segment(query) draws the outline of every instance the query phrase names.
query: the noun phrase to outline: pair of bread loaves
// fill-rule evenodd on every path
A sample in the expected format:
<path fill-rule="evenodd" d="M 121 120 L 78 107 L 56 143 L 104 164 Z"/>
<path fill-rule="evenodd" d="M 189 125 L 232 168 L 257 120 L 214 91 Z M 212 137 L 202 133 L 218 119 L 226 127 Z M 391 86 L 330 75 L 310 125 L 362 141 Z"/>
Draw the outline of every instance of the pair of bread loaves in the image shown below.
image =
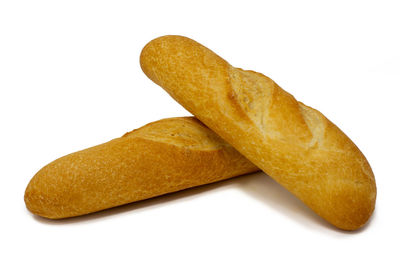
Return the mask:
<path fill-rule="evenodd" d="M 79 215 L 231 177 L 261 169 L 295 195 L 318 214 L 336 227 L 347 230 L 357 229 L 366 223 L 374 210 L 376 195 L 376 187 L 373 173 L 366 159 L 353 142 L 336 126 L 318 111 L 299 102 L 269 78 L 259 73 L 235 68 L 210 50 L 189 38 L 178 36 L 165 36 L 153 40 L 144 47 L 140 59 L 142 69 L 149 78 L 162 87 L 177 101 L 198 118 L 179 118 L 169 119 L 150 124 L 123 137 L 95 147 L 68 155 L 51 163 L 36 174 L 28 186 L 25 196 L 27 207 L 34 213 L 51 218 L 60 218 Z"/>

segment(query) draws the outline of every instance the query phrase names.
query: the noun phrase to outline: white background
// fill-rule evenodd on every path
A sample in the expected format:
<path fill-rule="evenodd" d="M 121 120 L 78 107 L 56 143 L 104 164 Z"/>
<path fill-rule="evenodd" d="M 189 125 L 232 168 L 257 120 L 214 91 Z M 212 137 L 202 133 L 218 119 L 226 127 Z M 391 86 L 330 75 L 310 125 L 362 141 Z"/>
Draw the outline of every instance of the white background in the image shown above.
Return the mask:
<path fill-rule="evenodd" d="M 400 1 L 109 1 L 13 1 L 0 1 L 0 194 L 0 260 L 303 260 L 382 260 L 398 260 L 400 179 L 399 171 L 400 53 Z M 365 228 L 351 233 L 337 230 L 318 217 L 299 201 L 264 174 L 260 173 L 129 205 L 87 216 L 60 221 L 51 221 L 33 216 L 25 208 L 23 197 L 25 188 L 32 176 L 44 165 L 63 155 L 110 140 L 154 120 L 189 114 L 143 74 L 139 65 L 139 55 L 142 48 L 151 39 L 166 34 L 178 34 L 190 37 L 209 47 L 235 66 L 258 71 L 268 75 L 299 100 L 321 111 L 351 137 L 367 157 L 374 170 L 377 182 L 378 195 L 375 213 Z"/>

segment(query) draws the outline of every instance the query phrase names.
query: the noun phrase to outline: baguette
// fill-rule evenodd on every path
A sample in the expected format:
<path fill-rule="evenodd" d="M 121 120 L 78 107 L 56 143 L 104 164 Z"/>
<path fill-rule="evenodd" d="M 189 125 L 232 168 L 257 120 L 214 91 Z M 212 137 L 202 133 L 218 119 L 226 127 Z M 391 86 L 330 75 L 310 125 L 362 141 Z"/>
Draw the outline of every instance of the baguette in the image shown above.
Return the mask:
<path fill-rule="evenodd" d="M 246 159 L 222 139 L 193 117 L 182 117 L 166 119 L 151 123 L 106 143 L 67 155 L 52 162 L 40 170 L 32 179 L 26 189 L 25 196 L 26 207 L 34 214 L 51 219 L 57 219 L 77 216 L 185 189 L 226 179 L 259 170 L 258 168 Z"/>
<path fill-rule="evenodd" d="M 318 111 L 299 102 L 291 95 L 278 86 L 274 81 L 260 73 L 248 71 L 233 67 L 223 59 L 202 45 L 188 38 L 180 36 L 165 36 L 153 40 L 146 45 L 142 51 L 140 61 L 143 72 L 153 81 L 162 87 L 178 102 L 248 159 L 305 203 L 319 215 L 337 227 L 346 230 L 356 230 L 365 224 L 373 212 L 376 198 L 376 188 L 374 175 L 369 164 L 364 156 L 352 141 L 336 126 Z"/>

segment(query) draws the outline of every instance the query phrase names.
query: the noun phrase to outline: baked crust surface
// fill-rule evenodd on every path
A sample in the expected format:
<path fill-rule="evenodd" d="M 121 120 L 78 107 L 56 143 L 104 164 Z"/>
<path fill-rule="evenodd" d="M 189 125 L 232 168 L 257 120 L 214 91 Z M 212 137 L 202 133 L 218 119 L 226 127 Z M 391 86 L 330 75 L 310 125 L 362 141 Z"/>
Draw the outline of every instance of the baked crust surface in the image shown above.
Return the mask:
<path fill-rule="evenodd" d="M 240 69 L 234 67 L 206 47 L 188 38 L 181 36 L 164 36 L 153 40 L 144 47 L 140 59 L 142 69 L 148 77 L 163 88 L 179 103 L 261 169 L 290 191 L 322 217 L 339 228 L 347 230 L 354 230 L 365 224 L 373 212 L 376 198 L 376 188 L 374 176 L 369 164 L 363 154 L 349 138 L 320 112 L 299 102 L 290 94 L 278 86 L 274 81 L 260 73 Z"/>
<path fill-rule="evenodd" d="M 57 219 L 82 215 L 117 206 L 177 191 L 230 178 L 259 170 L 258 168 L 246 159 L 232 147 L 194 117 L 181 117 L 161 120 L 146 125 L 109 142 L 67 155 L 52 162 L 40 170 L 32 179 L 26 189 L 25 196 L 26 207 L 33 213 L 51 219 Z"/>

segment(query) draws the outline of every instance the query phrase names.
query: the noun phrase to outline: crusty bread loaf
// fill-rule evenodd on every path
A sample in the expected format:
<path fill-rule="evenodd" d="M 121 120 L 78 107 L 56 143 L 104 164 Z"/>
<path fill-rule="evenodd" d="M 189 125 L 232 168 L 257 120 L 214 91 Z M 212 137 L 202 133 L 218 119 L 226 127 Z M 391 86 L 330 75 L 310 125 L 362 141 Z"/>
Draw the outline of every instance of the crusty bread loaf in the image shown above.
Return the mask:
<path fill-rule="evenodd" d="M 366 159 L 353 142 L 337 127 L 318 111 L 299 102 L 290 94 L 283 90 L 272 80 L 262 74 L 233 67 L 220 57 L 207 48 L 188 38 L 180 36 L 165 36 L 156 39 L 147 44 L 142 51 L 140 60 L 143 71 L 149 78 L 162 87 L 177 101 L 251 161 L 299 198 L 318 214 L 337 227 L 347 230 L 354 230 L 365 224 L 374 210 L 376 195 L 376 187 L 373 173 Z"/>
<path fill-rule="evenodd" d="M 52 162 L 43 168 L 32 178 L 25 192 L 25 202 L 28 209 L 34 214 L 53 219 L 57 219 L 81 215 L 156 196 L 233 177 L 259 170 L 255 166 L 224 141 L 195 118 L 191 117 L 182 117 L 166 119 L 151 123 L 106 143 L 67 155 Z"/>

